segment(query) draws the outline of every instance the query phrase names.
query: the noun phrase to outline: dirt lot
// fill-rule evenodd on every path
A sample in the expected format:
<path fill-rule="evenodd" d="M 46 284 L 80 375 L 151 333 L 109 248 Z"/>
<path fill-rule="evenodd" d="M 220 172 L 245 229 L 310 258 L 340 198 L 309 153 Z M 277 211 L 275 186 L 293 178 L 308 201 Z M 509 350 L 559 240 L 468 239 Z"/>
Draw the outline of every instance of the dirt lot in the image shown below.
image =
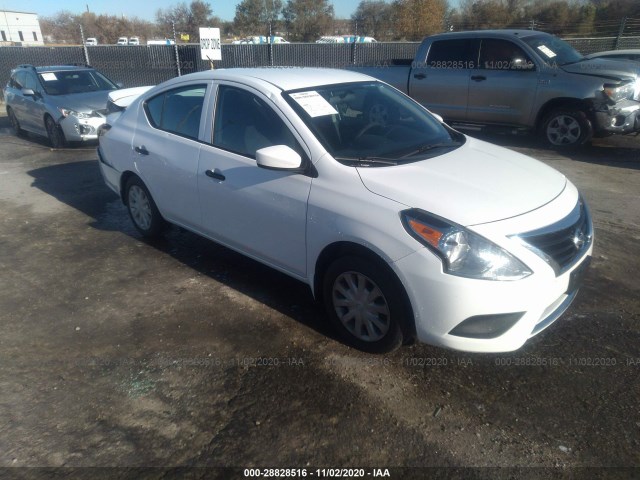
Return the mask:
<path fill-rule="evenodd" d="M 12 136 L 6 117 L 0 120 L 0 467 L 264 467 L 308 469 L 308 477 L 334 478 L 316 468 L 363 468 L 366 477 L 388 467 L 392 477 L 540 478 L 552 475 L 570 478 L 628 478 L 640 476 L 640 344 L 640 138 L 607 139 L 581 151 L 561 155 L 538 147 L 531 138 L 484 137 L 536 157 L 565 173 L 580 188 L 591 206 L 597 231 L 594 260 L 577 301 L 561 320 L 513 354 L 476 356 L 417 344 L 383 357 L 365 355 L 336 342 L 306 286 L 192 234 L 175 228 L 157 244 L 143 241 L 131 225 L 125 209 L 101 181 L 93 146 L 51 151 L 42 140 Z M 0 469 L 0 473 L 20 478 L 66 473 L 70 470 Z M 198 469 L 196 477 L 243 478 L 243 470 Z M 172 474 L 162 469 L 134 471 L 136 477 L 171 478 Z M 127 474 L 117 470 L 91 470 L 91 477 Z"/>

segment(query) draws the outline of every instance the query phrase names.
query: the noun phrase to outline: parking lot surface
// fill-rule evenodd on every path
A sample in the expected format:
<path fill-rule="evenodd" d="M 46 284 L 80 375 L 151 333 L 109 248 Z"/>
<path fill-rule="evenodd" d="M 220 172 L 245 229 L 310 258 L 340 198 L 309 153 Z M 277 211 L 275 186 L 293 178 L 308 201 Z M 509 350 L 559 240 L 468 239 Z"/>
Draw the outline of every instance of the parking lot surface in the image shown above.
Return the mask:
<path fill-rule="evenodd" d="M 14 137 L 5 116 L 0 119 L 0 452 L 0 467 L 275 467 L 279 468 L 506 467 L 546 467 L 562 474 L 590 477 L 592 468 L 618 467 L 597 472 L 615 478 L 628 478 L 640 464 L 640 138 L 632 137 L 601 139 L 588 148 L 561 153 L 541 148 L 532 137 L 485 136 L 481 138 L 533 156 L 566 174 L 583 193 L 592 210 L 596 231 L 594 258 L 579 297 L 564 317 L 515 353 L 496 355 L 458 353 L 417 344 L 384 356 L 371 356 L 338 343 L 306 286 L 196 235 L 173 227 L 162 241 L 146 242 L 136 233 L 120 200 L 101 182 L 94 145 L 52 150 L 41 139 Z M 459 478 L 495 478 L 499 470 L 472 468 Z M 536 469 L 513 474 L 538 478 Z"/>

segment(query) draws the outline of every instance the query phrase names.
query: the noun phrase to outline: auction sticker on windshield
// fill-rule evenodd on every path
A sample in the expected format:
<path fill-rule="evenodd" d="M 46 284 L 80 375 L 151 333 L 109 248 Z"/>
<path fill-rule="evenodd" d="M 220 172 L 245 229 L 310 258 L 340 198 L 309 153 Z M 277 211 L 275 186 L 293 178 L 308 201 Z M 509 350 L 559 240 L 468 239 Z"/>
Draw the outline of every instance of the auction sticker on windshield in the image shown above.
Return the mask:
<path fill-rule="evenodd" d="M 544 53 L 548 58 L 552 58 L 556 56 L 556 53 L 554 52 L 546 46 L 545 45 L 541 45 L 537 47 L 540 51 Z"/>
<path fill-rule="evenodd" d="M 55 73 L 47 72 L 49 73 L 43 73 L 41 76 L 41 78 L 45 81 L 56 81 L 57 79 Z"/>
<path fill-rule="evenodd" d="M 290 93 L 290 97 L 294 99 L 311 117 L 315 117 L 328 115 L 339 114 L 317 91 L 307 91 L 309 92 Z"/>

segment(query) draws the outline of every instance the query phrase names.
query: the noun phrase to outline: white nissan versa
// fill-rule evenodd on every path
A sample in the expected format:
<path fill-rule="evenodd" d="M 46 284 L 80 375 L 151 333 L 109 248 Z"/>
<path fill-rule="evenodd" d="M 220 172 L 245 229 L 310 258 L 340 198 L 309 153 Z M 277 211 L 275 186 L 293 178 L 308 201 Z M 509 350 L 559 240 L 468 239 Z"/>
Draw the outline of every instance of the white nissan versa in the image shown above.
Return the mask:
<path fill-rule="evenodd" d="M 111 115 L 101 133 L 98 151 L 100 168 L 107 185 L 121 196 L 137 229 L 145 236 L 158 235 L 169 222 L 211 239 L 307 283 L 325 305 L 328 315 L 346 340 L 357 348 L 378 353 L 414 340 L 465 351 L 498 352 L 515 350 L 558 318 L 574 299 L 593 250 L 593 230 L 589 210 L 574 185 L 557 171 L 529 157 L 466 136 L 454 130 L 410 98 L 386 84 L 357 73 L 340 70 L 285 68 L 277 69 L 235 69 L 201 72 L 173 79 L 146 91 L 124 111 Z"/>

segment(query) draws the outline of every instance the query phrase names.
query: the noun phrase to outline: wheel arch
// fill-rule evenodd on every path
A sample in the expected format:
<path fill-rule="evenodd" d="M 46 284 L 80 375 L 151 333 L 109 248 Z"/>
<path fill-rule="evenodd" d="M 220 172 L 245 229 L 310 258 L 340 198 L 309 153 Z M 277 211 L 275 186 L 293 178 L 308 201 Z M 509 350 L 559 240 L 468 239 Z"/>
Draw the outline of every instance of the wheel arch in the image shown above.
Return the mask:
<path fill-rule="evenodd" d="M 549 100 L 541 107 L 537 114 L 535 122 L 535 130 L 539 132 L 541 131 L 544 122 L 549 113 L 555 109 L 564 108 L 575 108 L 584 112 L 592 123 L 594 121 L 592 113 L 593 108 L 592 104 L 589 100 L 566 97 L 560 97 Z"/>
<path fill-rule="evenodd" d="M 135 172 L 128 170 L 123 172 L 120 178 L 120 194 L 121 200 L 126 207 L 127 203 L 125 188 L 129 179 L 133 177 L 137 177 L 141 182 L 142 180 Z"/>
<path fill-rule="evenodd" d="M 388 274 L 392 276 L 401 288 L 403 298 L 400 300 L 403 302 L 408 313 L 406 318 L 401 319 L 400 326 L 402 331 L 404 344 L 410 344 L 414 342 L 416 338 L 416 333 L 415 318 L 411 302 L 404 286 L 400 279 L 388 262 L 377 253 L 370 249 L 358 243 L 346 241 L 339 241 L 326 246 L 321 252 L 316 261 L 315 265 L 313 281 L 313 290 L 314 298 L 321 304 L 323 300 L 323 281 L 328 268 L 332 262 L 341 257 L 350 256 L 356 256 L 368 260 L 387 271 Z"/>

